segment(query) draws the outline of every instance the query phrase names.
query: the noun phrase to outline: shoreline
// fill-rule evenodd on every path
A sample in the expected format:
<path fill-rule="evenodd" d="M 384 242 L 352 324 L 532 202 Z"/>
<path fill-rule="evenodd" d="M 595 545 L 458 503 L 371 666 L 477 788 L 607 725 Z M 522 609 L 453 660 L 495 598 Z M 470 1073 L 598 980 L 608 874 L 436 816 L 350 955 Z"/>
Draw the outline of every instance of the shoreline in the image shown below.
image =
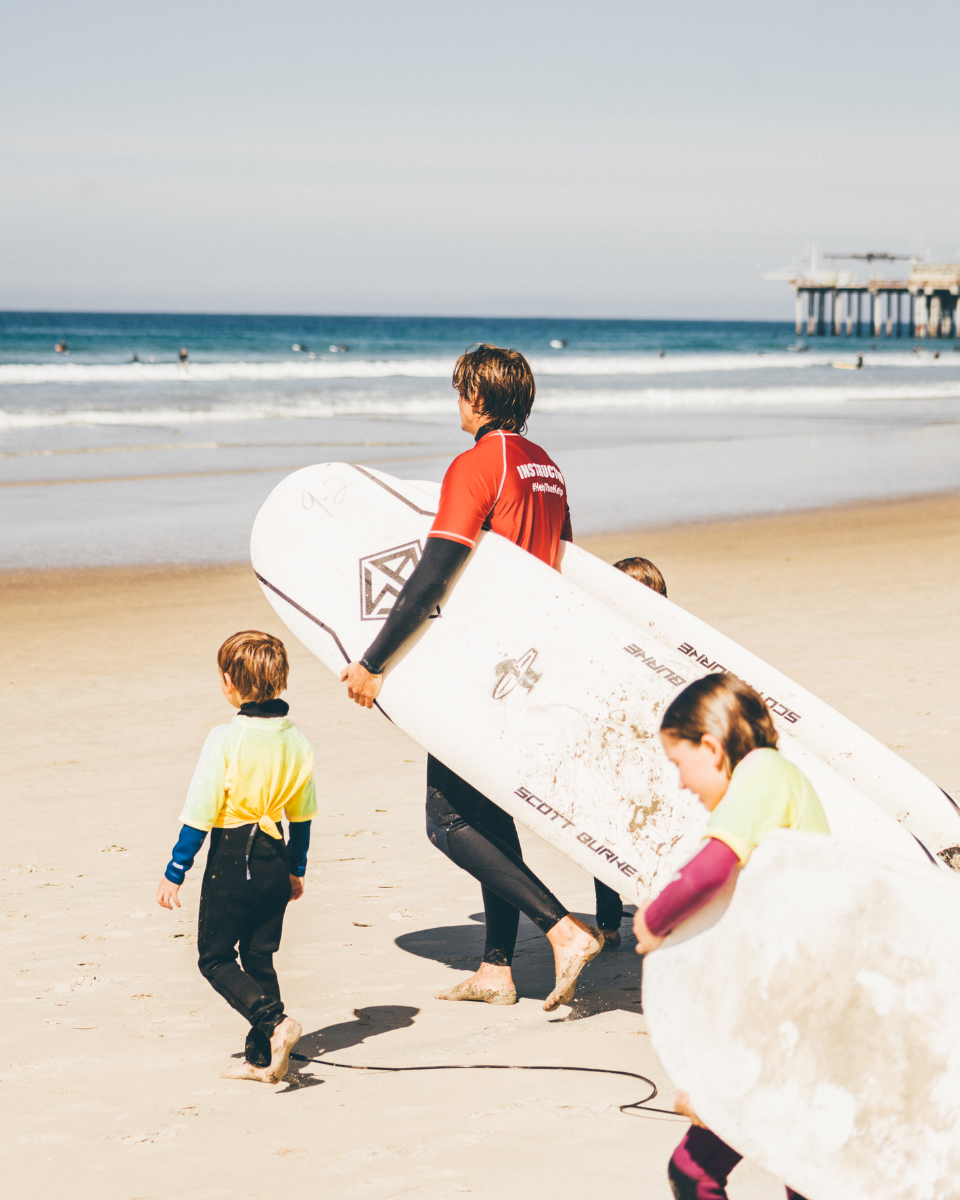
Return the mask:
<path fill-rule="evenodd" d="M 912 492 L 897 496 L 849 500 L 827 505 L 733 515 L 726 514 L 634 525 L 628 529 L 603 531 L 575 535 L 575 543 L 609 561 L 628 555 L 607 547 L 634 539 L 692 535 L 697 531 L 726 527 L 759 526 L 771 522 L 801 521 L 807 518 L 828 518 L 833 514 L 838 521 L 843 515 L 912 506 L 955 502 L 960 508 L 960 489 L 948 488 L 932 492 Z M 0 567 L 0 585 L 25 583 L 35 578 L 51 581 L 98 576 L 119 578 L 153 574 L 159 577 L 173 571 L 201 575 L 206 573 L 250 569 L 249 561 L 241 559 L 201 562 L 172 560 L 85 566 Z M 114 481 L 94 479 L 79 481 L 49 481 L 54 484 L 81 482 L 97 483 Z M 14 487 L 35 486 L 31 484 L 0 485 Z M 117 482 L 135 481 L 140 477 L 132 477 Z"/>

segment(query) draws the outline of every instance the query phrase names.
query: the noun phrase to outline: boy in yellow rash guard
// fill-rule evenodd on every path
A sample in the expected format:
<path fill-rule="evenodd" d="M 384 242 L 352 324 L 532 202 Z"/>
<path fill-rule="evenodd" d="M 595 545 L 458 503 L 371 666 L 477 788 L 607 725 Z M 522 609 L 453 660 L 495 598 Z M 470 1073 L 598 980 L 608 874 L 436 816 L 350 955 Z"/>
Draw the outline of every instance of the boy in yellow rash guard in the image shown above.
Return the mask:
<path fill-rule="evenodd" d="M 227 639 L 217 654 L 224 697 L 240 711 L 230 724 L 213 729 L 204 745 L 181 816 L 183 827 L 156 898 L 166 909 L 179 904 L 178 890 L 208 832 L 213 831 L 200 897 L 198 950 L 200 971 L 224 998 L 250 1022 L 244 1063 L 223 1076 L 277 1083 L 286 1074 L 290 1051 L 302 1032 L 299 1024 L 284 1013 L 272 957 L 279 946 L 286 903 L 302 895 L 311 819 L 317 811 L 311 747 L 303 735 L 287 718 L 288 705 L 277 697 L 286 687 L 288 664 L 283 643 L 269 635 L 249 630 Z M 284 814 L 290 823 L 289 845 L 285 844 L 278 822 Z"/>

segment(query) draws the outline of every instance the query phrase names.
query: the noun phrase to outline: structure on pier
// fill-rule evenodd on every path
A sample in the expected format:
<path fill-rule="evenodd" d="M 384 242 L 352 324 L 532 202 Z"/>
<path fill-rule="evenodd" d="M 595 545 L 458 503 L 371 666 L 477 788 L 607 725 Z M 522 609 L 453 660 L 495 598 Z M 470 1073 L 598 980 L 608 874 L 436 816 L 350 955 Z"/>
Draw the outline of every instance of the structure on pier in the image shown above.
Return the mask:
<path fill-rule="evenodd" d="M 874 263 L 891 261 L 907 257 L 881 252 L 825 255 L 827 259 L 867 261 L 871 278 L 864 284 L 854 272 L 818 267 L 814 256 L 810 263 L 774 273 L 766 278 L 788 279 L 796 295 L 796 335 L 822 336 L 831 333 L 861 336 L 865 323 L 871 336 L 903 336 L 905 325 L 907 336 L 921 338 L 960 337 L 960 264 L 934 264 L 912 258 L 909 279 L 883 279 L 874 274 Z"/>

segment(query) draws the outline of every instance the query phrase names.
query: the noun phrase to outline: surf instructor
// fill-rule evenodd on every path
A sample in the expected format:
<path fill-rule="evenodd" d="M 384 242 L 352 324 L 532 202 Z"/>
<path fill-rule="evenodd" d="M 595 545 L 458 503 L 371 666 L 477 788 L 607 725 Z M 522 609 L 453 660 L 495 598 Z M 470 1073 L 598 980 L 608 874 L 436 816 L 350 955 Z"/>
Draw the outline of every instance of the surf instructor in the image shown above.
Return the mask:
<path fill-rule="evenodd" d="M 350 663 L 341 674 L 351 700 L 370 708 L 378 695 L 385 671 L 435 611 L 475 545 L 480 530 L 492 530 L 558 570 L 564 542 L 573 540 L 564 477 L 543 449 L 523 436 L 535 396 L 535 382 L 528 363 L 519 352 L 483 344 L 459 357 L 453 375 L 463 431 L 474 437 L 475 445 L 452 462 L 443 479 L 438 512 L 421 557 L 378 635 L 359 662 Z M 511 968 L 521 911 L 547 936 L 555 955 L 556 984 L 542 1007 L 548 1012 L 572 999 L 580 970 L 602 949 L 602 937 L 570 913 L 524 863 L 514 819 L 433 756 L 428 755 L 426 816 L 428 840 L 481 883 L 486 923 L 486 944 L 482 962 L 474 976 L 439 994 L 437 998 L 512 1005 L 517 999 Z"/>

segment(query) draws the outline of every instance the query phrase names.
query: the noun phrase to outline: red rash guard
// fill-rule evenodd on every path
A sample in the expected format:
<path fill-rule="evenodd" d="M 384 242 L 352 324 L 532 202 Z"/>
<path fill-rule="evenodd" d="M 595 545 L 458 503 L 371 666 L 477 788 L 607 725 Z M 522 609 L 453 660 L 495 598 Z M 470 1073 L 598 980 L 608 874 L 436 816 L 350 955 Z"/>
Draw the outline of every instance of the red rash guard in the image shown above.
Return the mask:
<path fill-rule="evenodd" d="M 556 563 L 560 540 L 573 540 L 565 482 L 560 471 L 542 448 L 517 434 L 501 430 L 482 431 L 475 446 L 457 457 L 450 465 L 443 480 L 438 513 L 428 537 L 448 539 L 473 549 L 481 529 L 490 529 L 553 567 Z"/>

